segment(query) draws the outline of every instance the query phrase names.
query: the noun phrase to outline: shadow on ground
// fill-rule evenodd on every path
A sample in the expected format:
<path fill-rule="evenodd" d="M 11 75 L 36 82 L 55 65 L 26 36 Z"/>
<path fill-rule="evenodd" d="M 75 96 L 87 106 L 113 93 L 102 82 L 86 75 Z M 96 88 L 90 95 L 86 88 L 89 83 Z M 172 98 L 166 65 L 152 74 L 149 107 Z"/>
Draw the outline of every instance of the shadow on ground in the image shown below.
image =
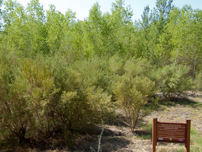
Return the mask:
<path fill-rule="evenodd" d="M 169 97 L 171 98 L 163 99 L 159 100 L 159 104 L 161 105 L 168 106 L 173 106 L 173 107 L 177 105 L 178 104 L 180 105 L 193 107 L 193 108 L 198 106 L 202 106 L 202 104 L 195 101 L 187 97 Z"/>
<path fill-rule="evenodd" d="M 141 139 L 152 139 L 152 133 L 147 131 L 148 130 L 135 130 L 133 133 L 135 136 Z"/>
<path fill-rule="evenodd" d="M 68 142 L 72 142 L 71 138 L 68 140 L 64 140 L 61 133 L 53 135 L 50 137 L 43 138 L 42 140 L 38 141 L 31 140 L 26 143 L 23 147 L 24 148 L 18 147 L 14 147 L 2 150 L 0 150 L 0 152 L 9 152 L 16 151 L 16 149 L 20 149 L 21 152 L 25 151 L 38 152 L 42 152 L 49 151 L 51 152 L 56 150 L 57 148 L 57 152 L 59 151 L 64 152 L 64 151 L 69 152 L 89 152 L 91 151 L 90 147 L 92 147 L 96 152 L 98 148 L 98 139 L 101 132 L 101 127 L 97 127 L 93 132 L 93 134 L 80 134 L 77 138 L 74 144 L 74 146 L 70 147 Z M 130 144 L 130 141 L 122 136 L 122 133 L 117 131 L 112 131 L 108 129 L 104 129 L 103 135 L 101 139 L 101 143 L 102 151 L 107 152 L 113 151 L 117 151 L 119 149 L 127 147 L 128 144 Z"/>
<path fill-rule="evenodd" d="M 126 127 L 130 126 L 126 123 L 127 121 L 126 117 L 121 114 L 117 114 L 114 118 L 110 118 L 107 122 L 108 125 L 113 125 L 121 127 Z"/>
<path fill-rule="evenodd" d="M 103 136 L 101 140 L 101 143 L 102 151 L 106 152 L 117 151 L 119 149 L 127 147 L 130 143 L 131 142 L 127 139 L 121 136 Z M 91 146 L 96 152 L 98 148 L 98 137 L 92 136 L 90 138 L 86 137 L 83 138 L 78 141 L 77 146 L 79 147 L 75 147 L 72 151 L 89 152 Z"/>

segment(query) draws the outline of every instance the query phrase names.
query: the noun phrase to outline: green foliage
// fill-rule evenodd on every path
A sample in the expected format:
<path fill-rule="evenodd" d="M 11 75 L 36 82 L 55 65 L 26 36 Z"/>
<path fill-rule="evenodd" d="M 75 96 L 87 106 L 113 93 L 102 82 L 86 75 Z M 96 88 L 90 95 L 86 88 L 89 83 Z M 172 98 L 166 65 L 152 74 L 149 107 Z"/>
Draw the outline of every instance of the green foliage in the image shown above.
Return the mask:
<path fill-rule="evenodd" d="M 185 6 L 181 9 L 172 6 L 172 0 L 157 0 L 155 8 L 151 12 L 149 6 L 145 7 L 142 17 L 142 21 L 137 22 L 133 25 L 132 18 L 133 12 L 129 6 L 125 7 L 124 0 L 116 0 L 112 5 L 111 12 L 102 13 L 99 4 L 95 3 L 89 11 L 89 17 L 82 21 L 76 19 L 76 14 L 70 10 L 63 14 L 57 10 L 54 5 L 50 5 L 50 9 L 45 13 L 38 0 L 31 0 L 25 8 L 15 0 L 8 0 L 4 3 L 0 0 L 0 6 L 3 5 L 0 10 L 0 20 L 2 21 L 0 35 L 0 122 L 0 139 L 5 139 L 14 135 L 21 145 L 26 138 L 37 138 L 37 131 L 48 132 L 53 131 L 56 127 L 63 130 L 64 136 L 67 140 L 76 138 L 76 132 L 84 130 L 90 125 L 98 123 L 101 118 L 104 120 L 108 117 L 109 111 L 116 103 L 123 107 L 133 130 L 138 120 L 150 112 L 155 107 L 156 102 L 151 98 L 157 88 L 162 90 L 165 97 L 173 93 L 182 93 L 187 90 L 194 89 L 201 90 L 202 41 L 201 37 L 202 19 L 202 11 L 193 9 L 189 6 Z"/>
<path fill-rule="evenodd" d="M 63 127 L 64 134 L 68 135 L 70 130 L 74 132 L 80 131 L 88 127 L 90 124 L 99 123 L 98 121 L 102 116 L 104 118 L 105 110 L 110 100 L 110 95 L 106 92 L 108 88 L 106 84 L 109 83 L 105 79 L 102 69 L 101 69 L 103 65 L 96 60 L 92 61 L 79 61 L 72 64 L 67 62 L 64 57 L 55 56 L 54 60 L 49 60 L 52 71 L 54 71 L 54 83 L 56 87 L 60 89 L 59 91 L 48 105 L 48 110 L 47 108 L 48 113 L 53 114 L 49 116 L 50 124 L 54 126 L 53 124 L 58 125 Z M 90 74 L 88 70 L 89 67 L 92 71 Z M 67 135 L 67 139 L 69 138 Z"/>
<path fill-rule="evenodd" d="M 1 58 L 0 84 L 1 82 L 0 97 L 1 97 L 0 116 L 1 123 L 0 128 L 1 138 L 6 138 L 13 134 L 18 138 L 19 144 L 22 144 L 25 139 L 29 137 L 33 138 L 37 138 L 37 131 L 41 131 L 45 132 L 53 130 L 56 127 L 61 127 L 64 133 L 64 137 L 68 140 L 70 136 L 76 136 L 73 132 L 77 132 L 87 128 L 89 124 L 98 123 L 101 117 L 105 118 L 107 110 L 111 97 L 107 91 L 110 91 L 110 85 L 107 78 L 104 77 L 105 61 L 101 64 L 95 60 L 93 61 L 89 61 L 77 62 L 70 66 L 68 62 L 64 58 L 56 56 L 51 58 L 38 55 L 35 59 L 25 58 L 17 58 L 7 55 L 2 55 Z M 87 70 L 91 64 L 93 71 L 90 75 Z M 71 66 L 75 67 L 74 71 Z"/>
<path fill-rule="evenodd" d="M 156 106 L 156 101 L 151 99 L 151 96 L 154 95 L 154 84 L 156 84 L 149 79 L 149 78 L 144 76 L 144 71 L 145 73 L 148 65 L 144 65 L 143 68 L 141 63 L 145 62 L 143 61 L 145 60 L 133 60 L 135 59 L 127 61 L 124 67 L 125 72 L 122 76 L 118 76 L 117 80 L 114 87 L 113 91 L 116 96 L 117 100 L 119 104 L 123 109 L 126 115 L 131 128 L 131 131 L 134 131 L 135 128 L 139 119 L 143 118 L 143 117 L 151 112 L 152 107 Z M 146 106 L 147 104 L 150 99 L 152 103 L 150 105 Z"/>
<path fill-rule="evenodd" d="M 167 97 L 171 95 L 172 93 L 177 94 L 183 93 L 183 92 L 188 90 L 191 89 L 193 84 L 191 79 L 188 75 L 190 68 L 186 66 L 182 65 L 174 65 L 173 63 L 173 65 L 162 67 L 164 68 L 159 68 L 156 72 L 156 85 L 160 88 L 163 93 L 164 96 Z"/>
<path fill-rule="evenodd" d="M 2 9 L 1 9 L 3 2 L 3 0 L 0 0 L 0 32 L 2 32 L 2 28 L 1 30 L 2 24 Z"/>
<path fill-rule="evenodd" d="M 96 108 L 101 109 L 102 106 L 107 106 L 110 101 L 111 97 L 111 89 L 112 77 L 109 72 L 108 68 L 108 64 L 106 59 L 104 58 L 98 58 L 98 57 L 93 59 L 86 61 L 82 61 L 76 62 L 73 67 L 78 70 L 81 74 L 82 79 L 82 83 L 81 90 L 87 93 L 85 93 L 89 99 L 89 101 L 93 104 L 97 105 L 98 107 Z M 89 70 L 90 68 L 90 72 L 89 74 Z"/>
<path fill-rule="evenodd" d="M 62 39 L 63 33 L 63 28 L 64 16 L 61 12 L 57 11 L 55 6 L 54 5 L 50 5 L 50 9 L 47 12 L 47 21 L 46 25 L 47 33 L 48 33 L 46 39 L 48 46 L 50 49 L 50 51 L 52 54 L 60 52 L 59 51 Z"/>
<path fill-rule="evenodd" d="M 127 60 L 124 67 L 124 70 L 134 78 L 136 76 L 149 76 L 149 73 L 152 67 L 151 66 L 150 62 L 149 62 L 145 59 L 139 58 L 137 59 L 133 58 L 128 60 Z"/>
<path fill-rule="evenodd" d="M 142 16 L 142 20 L 136 21 L 136 24 L 133 24 L 132 19 L 133 12 L 130 6 L 125 6 L 124 1 L 122 0 L 118 0 L 112 4 L 111 12 L 109 12 L 102 14 L 99 4 L 95 3 L 89 11 L 89 17 L 83 21 L 79 20 L 76 20 L 75 13 L 69 10 L 64 14 L 58 11 L 54 5 L 50 5 L 50 8 L 45 15 L 43 8 L 37 0 L 31 0 L 26 9 L 16 1 L 6 0 L 3 6 L 3 25 L 0 39 L 1 39 L 0 49 L 5 52 L 14 52 L 20 56 L 33 57 L 39 52 L 48 55 L 58 53 L 63 55 L 73 61 L 83 59 L 93 58 L 95 56 L 106 56 L 110 57 L 117 54 L 125 58 L 132 57 L 140 58 L 138 57 L 146 58 L 159 67 L 170 64 L 172 62 L 189 65 L 191 69 L 190 73 L 194 79 L 196 73 L 200 70 L 201 63 L 201 50 L 202 45 L 201 40 L 201 20 L 202 16 L 201 10 L 195 10 L 190 7 L 192 6 L 185 6 L 181 9 L 173 6 L 173 0 L 157 0 L 155 8 L 152 10 L 147 6 L 144 10 Z"/>
<path fill-rule="evenodd" d="M 42 60 L 38 59 L 34 61 L 31 59 L 17 59 L 13 57 L 4 56 L 4 60 L 11 60 L 11 65 L 7 64 L 8 65 L 3 65 L 4 62 L 1 62 L 1 66 L 5 68 L 1 68 L 1 86 L 5 86 L 1 90 L 1 115 L 0 113 L 1 124 L 0 129 L 1 137 L 5 138 L 13 134 L 18 138 L 20 144 L 22 144 L 26 136 L 27 137 L 35 137 L 36 133 L 35 133 L 39 128 L 45 132 L 47 128 L 47 124 L 45 110 L 47 104 L 51 99 L 54 94 L 58 91 L 55 87 L 52 75 L 47 66 L 43 62 Z"/>
<path fill-rule="evenodd" d="M 197 91 L 201 91 L 202 89 L 202 71 L 201 71 L 195 75 L 197 76 L 196 77 L 194 81 L 194 86 Z"/>
<path fill-rule="evenodd" d="M 111 73 L 112 71 L 112 74 L 119 75 L 123 75 L 125 72 L 123 68 L 124 68 L 125 63 L 125 59 L 120 57 L 121 56 L 116 55 L 114 56 L 112 56 L 109 60 L 109 69 Z"/>
<path fill-rule="evenodd" d="M 192 148 L 191 149 L 191 150 L 196 151 L 201 151 L 202 149 L 202 138 L 199 132 L 196 131 L 194 127 L 194 130 L 192 127 L 191 129 L 191 134 L 190 132 L 191 136 L 190 134 L 191 138 L 191 144 L 193 144 Z"/>

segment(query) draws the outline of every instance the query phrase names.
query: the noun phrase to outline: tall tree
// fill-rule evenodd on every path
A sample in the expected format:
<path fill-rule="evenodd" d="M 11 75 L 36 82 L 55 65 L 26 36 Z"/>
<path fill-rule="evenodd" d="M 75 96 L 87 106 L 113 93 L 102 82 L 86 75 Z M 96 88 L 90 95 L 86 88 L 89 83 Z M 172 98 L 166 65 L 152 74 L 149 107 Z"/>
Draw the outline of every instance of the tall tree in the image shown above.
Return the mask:
<path fill-rule="evenodd" d="M 46 38 L 47 43 L 49 48 L 50 48 L 51 53 L 58 53 L 60 50 L 62 36 L 63 30 L 64 15 L 61 12 L 57 11 L 55 6 L 54 5 L 50 5 L 50 7 L 48 11 L 47 12 L 47 21 L 46 26 L 48 33 L 47 37 Z"/>
<path fill-rule="evenodd" d="M 3 4 L 3 0 L 0 0 L 0 42 L 2 42 L 3 34 L 2 36 L 3 32 L 3 23 L 2 12 L 2 8 L 1 8 Z M 1 45 L 3 44 L 0 44 L 0 50 L 2 46 Z"/>
<path fill-rule="evenodd" d="M 176 8 L 171 12 L 170 17 L 170 21 L 167 25 L 167 31 L 171 33 L 172 37 L 170 40 L 171 44 L 173 47 L 173 49 L 171 51 L 171 61 L 175 62 L 176 63 L 187 62 L 187 56 L 186 58 L 188 52 L 189 42 L 188 40 L 190 36 L 190 32 L 192 33 L 190 30 L 191 16 L 192 9 L 188 9 L 184 7 L 184 8 L 180 10 L 181 9 Z"/>
<path fill-rule="evenodd" d="M 43 7 L 44 6 L 40 5 L 39 0 L 31 0 L 29 4 L 28 2 L 27 13 L 27 32 L 28 38 L 27 40 L 29 44 L 29 54 L 34 54 L 37 52 L 42 52 L 44 53 L 48 51 L 47 48 L 45 39 L 46 35 L 45 22 L 45 17 Z"/>
<path fill-rule="evenodd" d="M 73 36 L 75 31 L 73 29 L 74 25 L 75 27 L 76 21 L 76 13 L 71 11 L 72 10 L 67 10 L 64 16 L 64 20 L 61 26 L 63 27 L 62 34 L 60 49 L 60 52 L 65 55 L 70 57 L 71 55 L 72 57 L 73 49 L 74 51 L 72 43 L 73 41 Z"/>
<path fill-rule="evenodd" d="M 2 28 L 2 7 L 1 9 L 3 2 L 3 0 L 0 0 L 0 31 L 2 31 L 1 26 Z"/>
<path fill-rule="evenodd" d="M 84 46 L 85 52 L 84 50 L 85 55 L 90 56 L 92 56 L 95 52 L 98 55 L 102 55 L 102 47 L 103 49 L 101 33 L 102 19 L 102 13 L 100 9 L 100 7 L 98 3 L 95 3 L 92 8 L 91 8 L 89 12 L 89 16 L 87 20 L 85 21 L 84 28 L 85 28 L 84 35 Z"/>
<path fill-rule="evenodd" d="M 25 29 L 24 25 L 26 24 L 26 18 L 24 8 L 18 3 L 15 1 L 9 0 L 5 2 L 3 14 L 3 21 L 5 25 L 4 24 L 3 35 L 2 44 L 2 48 L 5 52 L 12 51 L 16 53 L 17 51 L 21 49 L 26 49 L 23 47 L 25 47 L 23 43 L 24 43 L 24 40 L 23 40 L 25 33 Z"/>
<path fill-rule="evenodd" d="M 190 26 L 191 26 L 190 30 L 192 31 L 190 42 L 192 42 L 192 46 L 193 50 L 192 52 L 192 56 L 193 60 L 192 58 L 193 63 L 192 64 L 193 69 L 192 76 L 194 80 L 195 77 L 195 70 L 196 72 L 197 68 L 199 69 L 202 67 L 200 66 L 202 59 L 202 51 L 201 49 L 202 45 L 202 41 L 201 37 L 202 33 L 201 28 L 202 30 L 202 17 L 201 19 L 202 12 L 199 10 L 194 10 L 193 15 L 193 20 Z"/>
<path fill-rule="evenodd" d="M 139 21 L 141 25 L 144 30 L 148 29 L 150 24 L 150 10 L 149 6 L 146 6 L 144 9 L 143 14 L 142 12 L 141 19 L 143 20 Z"/>
<path fill-rule="evenodd" d="M 155 14 L 156 13 L 155 18 L 157 22 L 157 24 L 159 35 L 163 32 L 163 30 L 166 25 L 166 24 L 168 21 L 170 11 L 172 10 L 174 6 L 172 5 L 173 1 L 174 0 L 157 0 L 156 3 L 156 7 L 154 9 Z"/>
<path fill-rule="evenodd" d="M 130 46 L 129 44 L 131 41 L 132 32 L 130 32 L 134 29 L 131 26 L 133 25 L 132 20 L 133 12 L 130 6 L 124 7 L 124 0 L 116 0 L 116 2 L 112 4 L 111 14 L 110 19 L 111 27 L 110 40 L 111 48 L 113 48 L 108 51 L 112 55 L 118 53 L 123 55 L 124 54 L 128 54 L 129 46 Z"/>
<path fill-rule="evenodd" d="M 18 53 L 22 55 L 29 56 L 33 55 L 38 52 L 46 50 L 44 37 L 46 36 L 44 30 L 44 26 L 45 18 L 44 14 L 43 7 L 40 5 L 38 0 L 32 0 L 28 5 L 27 9 L 25 11 L 24 7 L 15 1 L 9 0 L 5 1 L 5 7 L 3 15 L 4 22 L 5 24 L 3 33 L 4 33 L 3 43 L 3 47 L 5 51 L 12 51 Z"/>
<path fill-rule="evenodd" d="M 169 57 L 168 56 L 167 53 L 168 55 L 167 49 L 166 52 L 164 48 L 165 46 L 165 40 L 168 41 L 169 41 L 170 36 L 168 32 L 167 34 L 166 27 L 166 26 L 169 22 L 169 15 L 174 6 L 172 4 L 173 0 L 157 0 L 155 8 L 150 12 L 149 6 L 145 7 L 142 17 L 142 21 L 141 23 L 143 30 L 142 30 L 144 38 L 143 36 L 143 52 L 145 52 L 143 56 L 144 56 L 151 59 L 154 64 L 160 65 L 163 60 L 164 63 L 165 58 Z"/>

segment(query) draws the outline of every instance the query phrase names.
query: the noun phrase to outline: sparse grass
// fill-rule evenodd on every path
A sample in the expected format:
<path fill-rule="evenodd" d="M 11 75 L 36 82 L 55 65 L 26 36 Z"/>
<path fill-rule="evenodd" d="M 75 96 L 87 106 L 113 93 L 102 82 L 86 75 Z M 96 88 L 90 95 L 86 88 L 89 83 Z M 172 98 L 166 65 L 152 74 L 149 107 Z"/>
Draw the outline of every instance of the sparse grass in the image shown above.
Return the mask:
<path fill-rule="evenodd" d="M 191 138 L 190 149 L 191 152 L 202 152 L 202 136 L 198 133 L 200 132 L 198 132 L 193 128 L 191 128 L 191 132 L 190 134 Z M 175 152 L 184 152 L 185 150 L 185 148 L 183 147 L 181 148 L 179 148 L 174 151 Z"/>
<path fill-rule="evenodd" d="M 202 151 L 202 136 L 198 133 L 200 132 L 198 132 L 193 128 L 191 128 L 191 143 L 192 147 L 191 145 L 191 151 L 196 152 L 194 151 L 200 152 L 198 151 Z"/>
<path fill-rule="evenodd" d="M 147 132 L 152 133 L 152 120 L 149 120 L 145 126 L 144 124 L 142 128 L 147 131 Z"/>
<path fill-rule="evenodd" d="M 146 133 L 141 133 L 138 135 L 137 136 L 138 138 L 146 140 L 144 139 L 150 139 L 151 141 L 152 137 L 152 120 L 149 121 L 142 125 L 140 129 L 144 131 L 141 131 Z"/>
<path fill-rule="evenodd" d="M 139 136 L 140 139 L 145 139 L 143 140 L 148 139 L 152 139 L 152 134 L 143 135 L 145 134 Z"/>
<path fill-rule="evenodd" d="M 178 149 L 177 149 L 173 152 L 184 152 L 185 150 L 185 148 L 180 148 Z"/>
<path fill-rule="evenodd" d="M 185 150 L 186 150 L 184 146 L 175 146 L 171 145 L 173 146 L 164 146 L 158 148 L 160 149 L 156 151 L 158 152 L 185 152 Z"/>

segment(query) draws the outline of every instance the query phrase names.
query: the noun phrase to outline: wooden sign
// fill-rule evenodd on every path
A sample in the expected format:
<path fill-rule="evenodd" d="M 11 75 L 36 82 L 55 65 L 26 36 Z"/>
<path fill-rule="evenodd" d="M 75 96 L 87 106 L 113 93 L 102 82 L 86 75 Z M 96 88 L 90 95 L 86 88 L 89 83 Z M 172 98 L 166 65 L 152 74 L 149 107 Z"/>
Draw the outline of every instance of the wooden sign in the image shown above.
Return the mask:
<path fill-rule="evenodd" d="M 159 122 L 158 123 L 157 118 L 153 118 L 152 138 L 152 151 L 155 152 L 156 150 L 157 141 L 158 142 L 165 142 L 180 143 L 184 143 L 186 148 L 186 152 L 189 152 L 190 150 L 190 132 L 191 120 L 186 120 L 186 123 L 179 123 L 163 122 Z"/>

